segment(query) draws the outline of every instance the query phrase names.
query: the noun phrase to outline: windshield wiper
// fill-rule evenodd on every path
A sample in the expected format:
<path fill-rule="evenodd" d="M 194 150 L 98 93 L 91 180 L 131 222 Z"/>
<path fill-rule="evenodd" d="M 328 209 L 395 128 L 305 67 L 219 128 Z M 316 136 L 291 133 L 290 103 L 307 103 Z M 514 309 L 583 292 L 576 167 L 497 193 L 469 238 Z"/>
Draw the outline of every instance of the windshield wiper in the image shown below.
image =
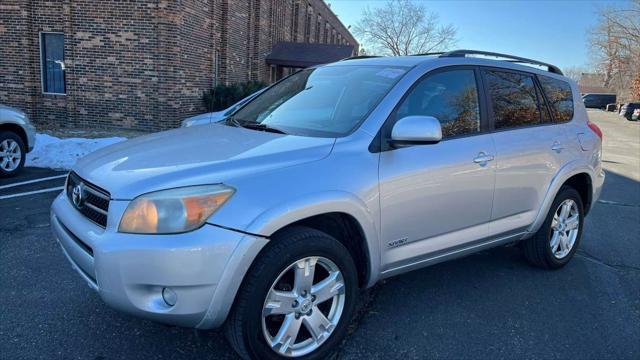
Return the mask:
<path fill-rule="evenodd" d="M 270 126 L 266 124 L 246 121 L 240 120 L 234 117 L 235 116 L 231 116 L 227 118 L 227 122 L 236 127 L 240 127 L 244 128 L 257 130 L 275 133 L 283 134 L 287 134 L 286 132 L 280 129 Z"/>
<path fill-rule="evenodd" d="M 280 129 L 273 127 L 270 126 L 266 124 L 260 123 L 247 123 L 240 125 L 245 128 L 258 130 L 282 134 L 287 134 L 286 132 Z"/>
<path fill-rule="evenodd" d="M 226 118 L 226 123 L 229 124 L 229 122 L 232 126 L 239 127 L 244 127 L 235 117 L 231 116 L 230 116 Z"/>

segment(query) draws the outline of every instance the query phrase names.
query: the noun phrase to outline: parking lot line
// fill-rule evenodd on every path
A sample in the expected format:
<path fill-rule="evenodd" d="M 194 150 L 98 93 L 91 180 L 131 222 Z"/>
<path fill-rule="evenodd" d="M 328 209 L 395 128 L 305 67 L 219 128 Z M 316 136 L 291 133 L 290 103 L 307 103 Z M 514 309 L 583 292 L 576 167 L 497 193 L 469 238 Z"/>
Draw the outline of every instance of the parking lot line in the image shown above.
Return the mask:
<path fill-rule="evenodd" d="M 57 187 L 26 192 L 8 195 L 0 196 L 0 200 L 31 195 L 36 194 L 48 192 L 58 191 L 64 189 L 64 186 L 59 186 L 61 187 Z"/>
<path fill-rule="evenodd" d="M 33 183 L 51 180 L 56 179 L 63 178 L 67 176 L 67 174 L 63 174 L 65 175 L 60 175 L 42 178 L 14 183 L 9 184 L 0 186 L 0 190 L 3 189 L 19 186 Z"/>

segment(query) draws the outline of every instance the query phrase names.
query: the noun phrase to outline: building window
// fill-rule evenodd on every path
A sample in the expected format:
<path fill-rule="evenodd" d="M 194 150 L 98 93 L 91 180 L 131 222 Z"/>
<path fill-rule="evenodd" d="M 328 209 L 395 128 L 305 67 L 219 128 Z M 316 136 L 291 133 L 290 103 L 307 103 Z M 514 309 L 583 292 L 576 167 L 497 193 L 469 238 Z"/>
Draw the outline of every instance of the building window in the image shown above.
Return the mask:
<path fill-rule="evenodd" d="M 321 31 L 320 33 L 321 27 L 321 19 L 318 15 L 318 20 L 316 25 L 315 34 L 315 41 L 316 43 L 320 43 L 321 42 L 320 37 Z"/>
<path fill-rule="evenodd" d="M 41 71 L 41 75 L 42 89 L 43 93 L 62 94 L 66 93 L 65 71 L 64 54 L 64 34 L 60 33 L 40 33 Z"/>
<path fill-rule="evenodd" d="M 299 7 L 300 7 L 299 3 L 295 3 L 293 8 L 292 27 L 292 32 L 291 39 L 293 42 L 297 42 L 298 35 L 299 13 Z"/>
<path fill-rule="evenodd" d="M 310 41 L 310 37 L 311 19 L 311 15 L 308 11 L 306 16 L 305 23 L 305 33 L 304 42 L 309 43 Z"/>

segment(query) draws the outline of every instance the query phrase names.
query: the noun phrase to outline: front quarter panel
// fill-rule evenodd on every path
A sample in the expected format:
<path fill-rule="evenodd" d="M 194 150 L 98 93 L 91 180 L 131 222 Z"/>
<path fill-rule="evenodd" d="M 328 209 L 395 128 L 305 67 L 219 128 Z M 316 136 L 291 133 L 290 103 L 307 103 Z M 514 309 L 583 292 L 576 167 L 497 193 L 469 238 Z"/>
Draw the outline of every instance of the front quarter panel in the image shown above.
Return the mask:
<path fill-rule="evenodd" d="M 379 266 L 378 226 L 379 220 L 378 175 L 378 154 L 369 153 L 366 149 L 373 137 L 364 132 L 358 131 L 346 138 L 338 139 L 331 154 L 322 160 L 228 180 L 227 184 L 236 188 L 236 193 L 222 208 L 209 219 L 210 223 L 262 236 L 269 237 L 282 228 L 297 221 L 319 214 L 338 212 L 348 214 L 357 220 L 366 238 L 369 257 L 370 274 L 376 274 Z M 367 280 L 369 284 L 375 283 L 374 276 Z"/>
<path fill-rule="evenodd" d="M 19 126 L 25 132 L 27 140 L 27 144 L 26 144 L 28 151 L 31 151 L 35 145 L 35 133 L 36 131 L 34 127 L 31 123 L 26 114 L 16 109 L 0 106 L 0 125 L 5 124 L 10 124 Z"/>

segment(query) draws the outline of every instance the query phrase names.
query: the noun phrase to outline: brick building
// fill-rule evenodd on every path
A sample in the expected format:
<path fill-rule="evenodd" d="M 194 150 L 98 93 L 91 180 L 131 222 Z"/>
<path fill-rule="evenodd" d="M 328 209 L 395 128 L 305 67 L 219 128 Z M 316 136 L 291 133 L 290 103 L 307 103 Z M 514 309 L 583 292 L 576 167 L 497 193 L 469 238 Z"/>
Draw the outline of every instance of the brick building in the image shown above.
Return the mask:
<path fill-rule="evenodd" d="M 176 127 L 181 119 L 203 111 L 201 94 L 214 85 L 255 80 L 271 82 L 289 73 L 292 68 L 309 65 L 308 59 L 338 60 L 333 57 L 358 53 L 358 43 L 323 0 L 36 0 L 0 0 L 0 103 L 16 107 L 26 111 L 39 127 L 124 128 L 142 130 L 156 130 Z M 296 58 L 304 54 L 307 63 Z M 277 47 L 278 53 L 268 58 Z"/>

